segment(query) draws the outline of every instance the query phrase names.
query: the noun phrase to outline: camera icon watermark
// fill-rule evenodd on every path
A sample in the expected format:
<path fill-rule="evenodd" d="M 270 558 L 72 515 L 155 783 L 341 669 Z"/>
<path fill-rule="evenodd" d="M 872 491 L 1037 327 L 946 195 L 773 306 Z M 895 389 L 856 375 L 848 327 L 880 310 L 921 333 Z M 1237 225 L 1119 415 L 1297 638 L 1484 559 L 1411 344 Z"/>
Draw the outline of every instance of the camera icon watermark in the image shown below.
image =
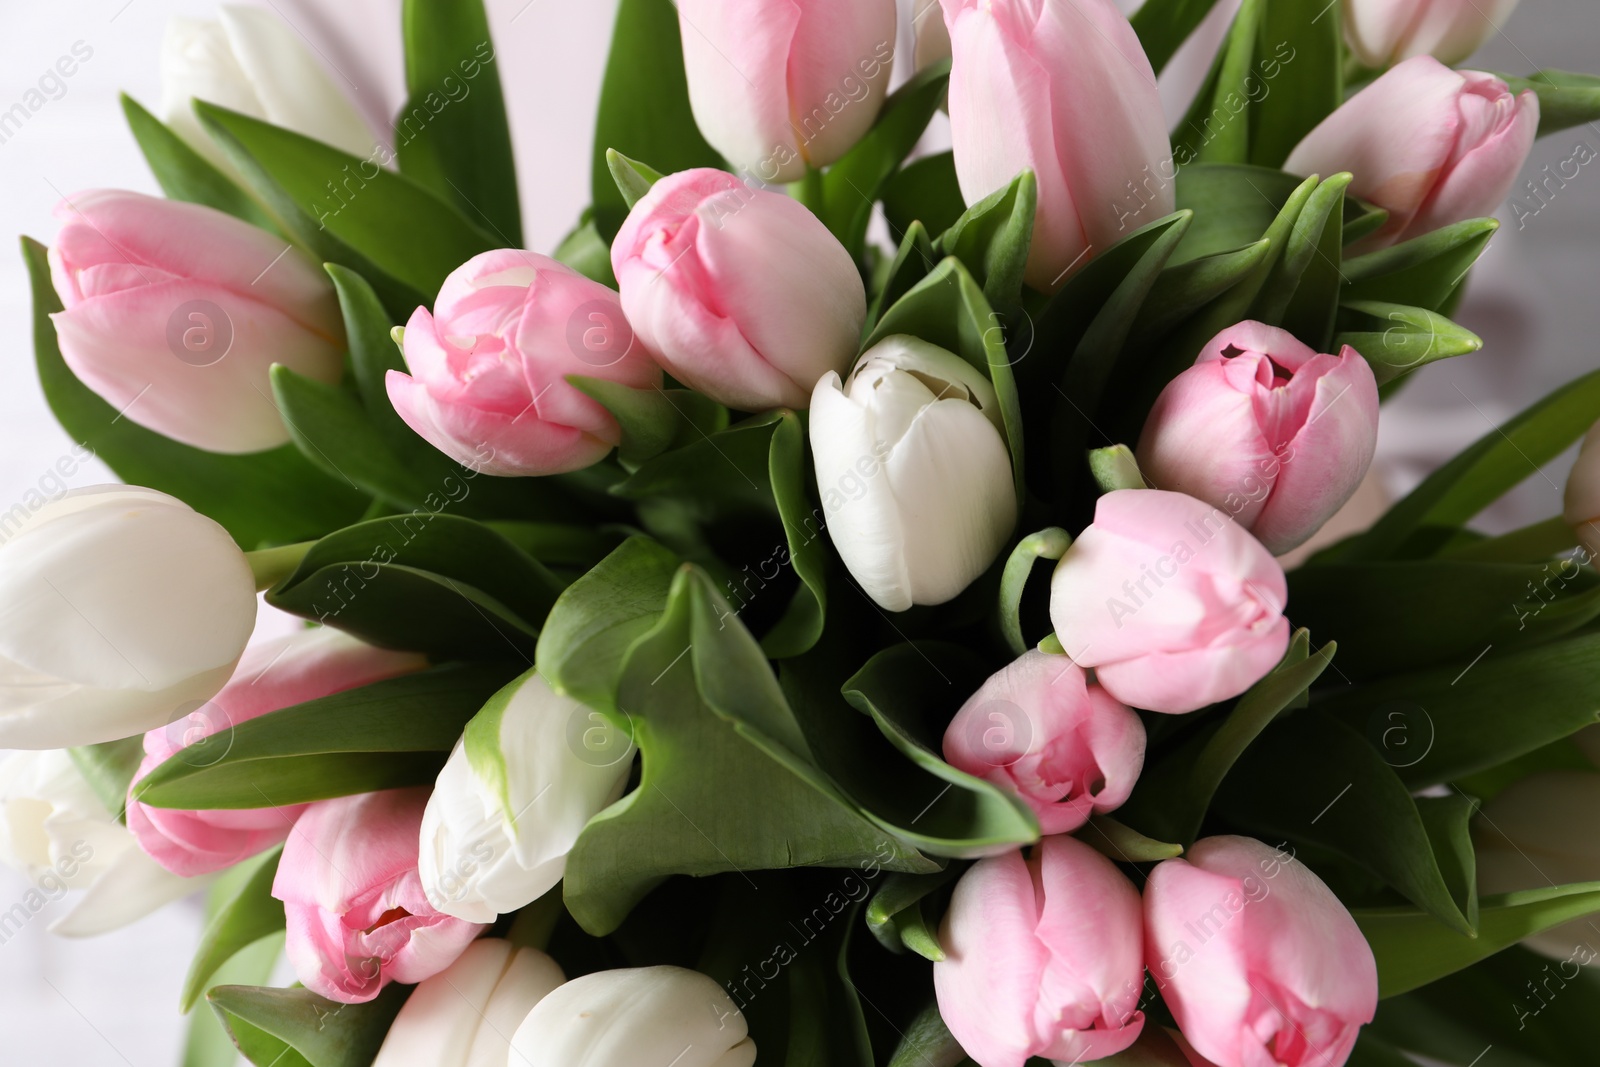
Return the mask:
<path fill-rule="evenodd" d="M 631 758 L 635 750 L 635 729 L 632 717 L 623 712 L 626 722 L 626 728 L 619 727 L 612 719 L 598 711 L 580 706 L 571 713 L 567 721 L 566 738 L 569 749 L 584 763 L 599 768 L 615 766 Z"/>
<path fill-rule="evenodd" d="M 597 299 L 586 302 L 575 309 L 570 316 L 567 324 L 566 337 L 570 351 L 582 362 L 592 367 L 603 368 L 613 366 L 625 359 L 632 350 L 636 339 L 619 303 L 614 300 Z"/>
<path fill-rule="evenodd" d="M 178 708 L 178 715 L 162 729 L 167 744 L 175 751 L 175 757 L 187 765 L 195 767 L 209 767 L 221 761 L 231 749 L 234 739 L 234 728 L 231 720 L 222 709 L 209 702 L 195 701 Z"/>
<path fill-rule="evenodd" d="M 1011 767 L 1030 752 L 1034 735 L 1034 727 L 1031 716 L 1017 704 L 1000 698 L 983 703 L 969 716 L 963 728 L 967 750 L 988 766 L 998 768 Z"/>
<path fill-rule="evenodd" d="M 1435 725 L 1426 709 L 1410 701 L 1397 700 L 1384 703 L 1372 712 L 1367 721 L 1366 737 L 1388 765 L 1398 770 L 1418 765 L 1430 753 L 1435 740 Z"/>
<path fill-rule="evenodd" d="M 219 305 L 207 300 L 190 300 L 178 306 L 169 317 L 166 328 L 166 334 L 169 350 L 180 360 L 192 366 L 203 367 L 214 365 L 226 357 L 233 343 L 235 331 L 230 317 Z"/>

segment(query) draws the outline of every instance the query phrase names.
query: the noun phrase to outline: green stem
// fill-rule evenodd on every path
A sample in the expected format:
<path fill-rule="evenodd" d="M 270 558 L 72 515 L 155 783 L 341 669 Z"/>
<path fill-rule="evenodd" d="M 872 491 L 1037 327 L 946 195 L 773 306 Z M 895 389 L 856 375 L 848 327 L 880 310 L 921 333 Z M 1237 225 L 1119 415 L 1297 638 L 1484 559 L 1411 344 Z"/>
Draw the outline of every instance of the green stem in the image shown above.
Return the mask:
<path fill-rule="evenodd" d="M 825 201 L 823 174 L 821 170 L 808 167 L 806 175 L 790 186 L 793 197 L 810 209 L 818 218 L 823 218 Z"/>
<path fill-rule="evenodd" d="M 1560 515 L 1497 537 L 1477 542 L 1446 554 L 1447 559 L 1481 562 L 1529 562 L 1547 559 L 1575 547 L 1578 542 L 1576 535 Z"/>
<path fill-rule="evenodd" d="M 291 575 L 302 560 L 316 542 L 309 541 L 244 553 L 255 578 L 257 592 L 267 590 Z"/>
<path fill-rule="evenodd" d="M 516 945 L 544 950 L 547 946 L 558 922 L 566 914 L 562 886 L 558 884 L 544 895 L 517 913 L 507 934 L 507 939 Z"/>

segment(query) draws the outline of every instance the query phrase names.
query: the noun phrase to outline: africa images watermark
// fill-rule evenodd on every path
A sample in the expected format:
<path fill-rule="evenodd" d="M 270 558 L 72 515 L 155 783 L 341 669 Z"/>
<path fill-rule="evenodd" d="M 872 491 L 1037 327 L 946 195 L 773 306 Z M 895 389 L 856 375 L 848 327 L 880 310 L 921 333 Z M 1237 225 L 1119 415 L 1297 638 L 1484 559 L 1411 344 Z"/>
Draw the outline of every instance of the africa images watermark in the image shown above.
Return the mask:
<path fill-rule="evenodd" d="M 51 102 L 59 100 L 68 92 L 68 82 L 94 54 L 94 48 L 82 40 L 78 40 L 35 80 L 35 84 L 24 92 L 19 100 L 0 112 L 0 144 L 4 144 L 17 136 L 31 119 Z"/>
<path fill-rule="evenodd" d="M 94 856 L 94 848 L 85 841 L 77 840 L 52 865 L 34 879 L 34 886 L 25 893 L 22 899 L 0 914 L 0 946 L 9 943 L 41 911 L 49 904 L 60 900 L 67 892 L 71 881 Z"/>

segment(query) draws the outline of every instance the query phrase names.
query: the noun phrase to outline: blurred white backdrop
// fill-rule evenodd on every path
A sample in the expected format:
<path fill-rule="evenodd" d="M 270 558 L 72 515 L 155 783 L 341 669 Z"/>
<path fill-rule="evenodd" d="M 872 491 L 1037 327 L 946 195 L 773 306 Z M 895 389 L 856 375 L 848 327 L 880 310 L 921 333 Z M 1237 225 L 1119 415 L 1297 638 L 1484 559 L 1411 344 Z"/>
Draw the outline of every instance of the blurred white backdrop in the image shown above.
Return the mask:
<path fill-rule="evenodd" d="M 1600 259 L 1600 169 L 1585 169 L 1519 230 L 1511 213 L 1476 274 L 1460 320 L 1487 341 L 1482 354 L 1430 368 L 1387 410 L 1380 447 L 1382 482 L 1391 495 L 1533 398 L 1595 365 L 1600 316 L 1595 280 Z M 51 241 L 56 228 L 50 212 L 62 194 L 105 185 L 157 192 L 123 121 L 116 94 L 124 90 L 153 109 L 158 103 L 157 55 L 166 20 L 173 14 L 204 15 L 215 6 L 206 0 L 5 0 L 6 33 L 0 39 L 0 113 L 21 99 L 79 41 L 93 52 L 59 93 L 0 143 L 0 232 Z M 110 936 L 87 942 L 64 941 L 44 932 L 57 903 L 0 946 L 0 1062 L 165 1067 L 178 1062 L 177 994 L 199 927 L 199 905 L 174 907 Z M 515 131 L 528 246 L 546 252 L 568 230 L 587 201 L 590 136 L 615 0 L 489 0 L 499 66 Z M 0 511 L 39 484 L 71 444 L 50 418 L 33 372 L 27 283 L 13 244 L 0 265 Z M 397 0 L 261 0 L 296 26 L 379 126 L 403 98 Z M 1600 13 L 1590 0 L 1524 0 L 1505 32 L 1473 62 L 1483 69 L 1521 73 L 1544 67 L 1600 71 Z M 1560 465 L 1533 479 L 1488 521 L 1499 527 L 1546 517 L 1559 509 Z M 1578 143 L 1600 151 L 1600 130 L 1580 127 L 1537 143 L 1525 178 L 1570 157 Z M 19 900 L 29 887 L 21 877 L 0 869 L 0 913 Z M 70 480 L 74 486 L 108 480 L 107 471 L 89 464 Z"/>

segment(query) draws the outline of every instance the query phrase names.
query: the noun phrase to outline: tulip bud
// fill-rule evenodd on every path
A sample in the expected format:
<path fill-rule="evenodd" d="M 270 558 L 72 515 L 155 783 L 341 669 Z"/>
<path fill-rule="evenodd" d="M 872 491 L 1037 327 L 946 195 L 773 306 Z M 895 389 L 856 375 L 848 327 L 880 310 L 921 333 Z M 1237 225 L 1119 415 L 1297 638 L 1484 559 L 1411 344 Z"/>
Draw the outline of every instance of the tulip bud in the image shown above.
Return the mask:
<path fill-rule="evenodd" d="M 1575 465 L 1565 485 L 1563 518 L 1573 529 L 1579 542 L 1588 554 L 1590 563 L 1600 556 L 1600 423 L 1596 423 L 1585 436 Z"/>
<path fill-rule="evenodd" d="M 553 691 L 533 669 L 501 690 L 468 725 L 440 775 L 422 821 L 419 874 L 430 904 L 439 911 L 468 921 L 489 923 L 538 899 L 562 879 L 567 856 L 587 822 L 619 797 L 632 767 L 632 741 L 597 712 Z"/>
<path fill-rule="evenodd" d="M 1348 1059 L 1362 1025 L 1373 1020 L 1378 998 L 1377 967 L 1372 951 L 1352 917 L 1328 887 L 1292 855 L 1245 837 L 1221 836 L 1195 842 L 1183 858 L 1164 861 L 1149 876 L 1144 893 L 1146 964 L 1183 1035 L 1199 1054 L 1220 1067 L 1338 1067 Z"/>
<path fill-rule="evenodd" d="M 566 980 L 560 967 L 551 957 L 534 948 L 519 948 L 504 940 L 488 938 L 473 942 L 452 965 L 416 986 L 395 1018 L 371 1067 L 506 1067 L 510 1054 L 510 1037 L 535 1005 Z"/>
<path fill-rule="evenodd" d="M 1344 37 L 1360 63 L 1371 68 L 1387 67 L 1411 57 L 1429 55 L 1450 66 L 1467 59 L 1505 24 L 1516 7 L 1519 0 L 1344 0 Z"/>
<path fill-rule="evenodd" d="M 426 657 L 376 648 L 331 628 L 301 629 L 285 637 L 248 647 L 231 680 L 216 696 L 179 719 L 144 735 L 144 758 L 133 779 L 134 784 L 174 755 L 193 766 L 211 766 L 229 754 L 235 726 L 268 713 L 424 668 Z M 166 869 L 188 877 L 222 870 L 285 840 L 305 805 L 244 810 L 183 810 L 152 807 L 136 799 L 130 785 L 126 823 L 142 848 Z"/>
<path fill-rule="evenodd" d="M 1018 850 L 980 861 L 962 876 L 953 894 L 939 937 L 947 957 L 933 966 L 939 1012 L 962 1048 L 981 1067 L 1021 1067 L 1033 1056 L 1068 1064 L 1100 1059 L 1127 1049 L 1139 1037 L 1145 1018 L 1138 1008 L 1142 979 L 1140 898 L 1137 890 L 1110 861 L 1084 843 L 1065 835 L 1044 838 L 1025 860 Z"/>
<path fill-rule="evenodd" d="M 286 954 L 300 983 L 318 994 L 345 1004 L 371 1001 L 391 981 L 413 984 L 439 973 L 456 960 L 485 927 L 438 913 L 427 901 L 417 872 L 418 840 L 428 789 L 412 788 L 356 795 L 311 803 L 296 822 L 282 852 L 271 895 L 283 902 L 287 921 Z"/>
<path fill-rule="evenodd" d="M 955 163 L 961 191 L 969 206 L 1011 183 L 1023 169 L 1032 169 L 1038 182 L 1037 212 L 1025 278 L 1034 289 L 1054 293 L 1070 273 L 1139 227 L 1173 212 L 1176 199 L 1171 149 L 1154 72 L 1131 25 L 1112 0 L 942 0 L 954 58 L 948 104 Z"/>
<path fill-rule="evenodd" d="M 1481 72 L 1452 70 L 1429 56 L 1417 56 L 1394 67 L 1333 112 L 1295 147 L 1283 169 L 1296 174 L 1352 172 L 1350 192 L 1390 212 L 1385 226 L 1359 244 L 1362 250 L 1379 248 L 1471 218 L 1492 215 L 1506 197 L 1529 154 L 1539 126 L 1540 104 L 1532 89 L 1515 96 L 1501 79 Z"/>
<path fill-rule="evenodd" d="M 1193 496 L 1228 512 L 1272 553 L 1280 556 L 1306 541 L 1354 494 L 1371 464 L 1377 441 L 1379 397 L 1374 373 L 1364 359 L 1347 345 L 1339 356 L 1317 354 L 1286 331 L 1246 321 L 1223 332 L 1203 349 L 1195 364 L 1167 385 L 1148 416 L 1138 450 L 1140 469 L 1153 485 Z"/>
<path fill-rule="evenodd" d="M 64 225 L 49 256 L 54 284 L 66 310 L 52 315 L 63 357 L 74 374 L 131 421 L 194 447 L 227 454 L 259 451 L 287 443 L 290 435 L 273 401 L 268 372 L 274 362 L 329 385 L 341 378 L 345 335 L 333 285 L 308 255 L 267 233 L 212 208 L 112 190 L 95 190 L 70 197 L 55 210 Z"/>
<path fill-rule="evenodd" d="M 1187 713 L 1239 695 L 1271 671 L 1287 650 L 1291 628 L 1283 615 L 1288 588 L 1283 570 L 1263 546 L 1222 511 L 1184 494 L 1153 490 L 1119 490 L 1100 497 L 1093 522 L 1061 558 L 1052 580 L 1050 608 L 1058 639 L 1077 664 L 1095 670 L 1096 680 L 1113 697 L 1134 707 L 1163 713 Z"/>
<path fill-rule="evenodd" d="M 796 181 L 810 168 L 819 169 L 840 159 L 873 124 L 886 96 L 896 46 L 896 0 L 678 0 L 679 19 L 690 100 L 696 122 L 708 142 L 738 170 L 763 183 Z"/>
<path fill-rule="evenodd" d="M 1065 833 L 1081 827 L 1094 813 L 1114 810 L 1127 800 L 1142 768 L 1146 738 L 1139 716 L 1087 679 L 1085 671 L 1065 656 L 1030 651 L 994 675 L 962 706 L 946 731 L 943 744 L 945 759 L 954 767 L 1017 792 L 1035 812 L 1045 835 Z"/>
<path fill-rule="evenodd" d="M 347 95 L 336 84 L 290 25 L 266 8 L 223 5 L 215 21 L 176 16 L 169 20 L 161 51 L 162 112 L 168 125 L 192 147 L 230 175 L 237 171 L 200 124 L 192 107 L 197 98 L 281 126 L 359 157 L 369 157 L 375 146 L 373 134 Z"/>
<path fill-rule="evenodd" d="M 726 405 L 750 412 L 778 407 L 804 408 L 817 381 L 827 372 L 843 370 L 855 354 L 866 312 L 865 289 L 850 255 L 809 210 L 785 195 L 749 187 L 725 172 L 699 168 L 662 178 L 635 206 L 614 241 L 611 255 L 624 309 L 642 341 L 676 379 Z"/>
<path fill-rule="evenodd" d="M 906 335 L 894 335 L 865 352 L 845 383 L 831 371 L 818 382 L 811 402 L 810 437 L 829 535 L 850 573 L 872 599 L 889 611 L 903 611 L 915 604 L 934 605 L 953 599 L 992 564 L 1015 526 L 1017 514 L 1010 455 L 995 390 L 984 374 L 951 352 Z"/>
<path fill-rule="evenodd" d="M 945 24 L 940 0 L 916 0 L 913 16 L 913 28 L 915 44 L 914 59 L 918 71 L 943 59 L 951 59 L 952 45 L 948 29 Z"/>
<path fill-rule="evenodd" d="M 106 485 L 74 490 L 44 504 L 0 543 L 0 664 L 5 669 L 0 691 L 0 748 L 38 749 L 93 744 L 145 732 L 212 697 L 227 682 L 251 634 L 257 610 L 252 570 L 224 528 L 170 496 L 134 486 Z"/>
<path fill-rule="evenodd" d="M 518 250 L 501 250 L 477 255 L 449 275 L 439 293 L 433 313 L 418 307 L 404 332 L 403 349 L 410 375 L 390 370 L 386 388 L 396 410 L 412 429 L 448 456 L 472 470 L 500 476 L 547 475 L 579 470 L 600 461 L 621 441 L 620 429 L 610 413 L 567 381 L 568 376 L 594 377 L 641 389 L 660 389 L 662 374 L 630 330 L 616 293 L 546 256 Z"/>
<path fill-rule="evenodd" d="M 681 1067 L 752 1067 L 757 1053 L 743 1017 L 726 992 L 711 979 L 697 972 L 670 965 L 596 972 L 571 980 L 540 1000 L 513 1035 L 511 1062 L 519 1067 L 630 1067 L 658 1063 Z"/>

